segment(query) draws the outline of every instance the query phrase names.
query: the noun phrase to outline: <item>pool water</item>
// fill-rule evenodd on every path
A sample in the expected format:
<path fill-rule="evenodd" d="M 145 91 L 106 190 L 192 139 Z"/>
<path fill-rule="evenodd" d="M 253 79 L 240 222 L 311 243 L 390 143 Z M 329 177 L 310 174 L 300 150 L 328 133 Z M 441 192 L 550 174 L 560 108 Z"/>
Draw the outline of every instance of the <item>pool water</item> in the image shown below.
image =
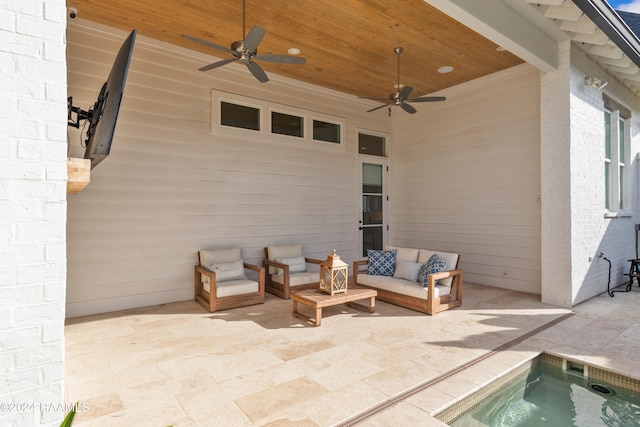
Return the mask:
<path fill-rule="evenodd" d="M 530 371 L 525 372 L 473 409 L 450 423 L 453 427 L 478 427 L 482 426 L 499 427 L 596 427 L 601 426 L 614 427 L 627 427 L 640 426 L 640 394 L 623 388 L 587 378 L 579 374 L 568 373 L 559 368 L 539 363 L 533 366 Z"/>

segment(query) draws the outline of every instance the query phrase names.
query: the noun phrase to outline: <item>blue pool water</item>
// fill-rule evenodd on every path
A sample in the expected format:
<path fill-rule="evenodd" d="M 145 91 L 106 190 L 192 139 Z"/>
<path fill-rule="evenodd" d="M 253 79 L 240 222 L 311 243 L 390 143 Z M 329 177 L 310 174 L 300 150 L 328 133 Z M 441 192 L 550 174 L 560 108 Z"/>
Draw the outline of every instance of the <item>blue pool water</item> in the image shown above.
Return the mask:
<path fill-rule="evenodd" d="M 478 427 L 482 426 L 499 427 L 635 427 L 640 426 L 640 393 L 634 392 L 599 381 L 590 380 L 581 376 L 565 372 L 558 368 L 538 363 L 529 372 L 525 372 L 471 411 L 450 423 L 453 427 Z"/>

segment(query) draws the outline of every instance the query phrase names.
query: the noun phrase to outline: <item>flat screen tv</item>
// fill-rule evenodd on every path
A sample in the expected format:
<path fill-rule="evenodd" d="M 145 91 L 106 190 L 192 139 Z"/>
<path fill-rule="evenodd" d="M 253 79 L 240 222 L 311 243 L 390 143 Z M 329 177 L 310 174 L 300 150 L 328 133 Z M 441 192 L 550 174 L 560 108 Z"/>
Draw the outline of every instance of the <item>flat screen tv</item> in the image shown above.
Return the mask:
<path fill-rule="evenodd" d="M 84 159 L 91 159 L 92 169 L 109 155 L 121 102 L 137 30 L 133 30 L 122 45 L 116 57 L 107 80 L 103 85 L 96 101 L 93 106 L 88 112 L 72 106 L 72 97 L 68 98 L 69 117 L 68 125 L 79 128 L 80 121 L 88 120 L 88 128 L 86 134 Z M 71 120 L 72 111 L 79 116 L 75 122 Z"/>

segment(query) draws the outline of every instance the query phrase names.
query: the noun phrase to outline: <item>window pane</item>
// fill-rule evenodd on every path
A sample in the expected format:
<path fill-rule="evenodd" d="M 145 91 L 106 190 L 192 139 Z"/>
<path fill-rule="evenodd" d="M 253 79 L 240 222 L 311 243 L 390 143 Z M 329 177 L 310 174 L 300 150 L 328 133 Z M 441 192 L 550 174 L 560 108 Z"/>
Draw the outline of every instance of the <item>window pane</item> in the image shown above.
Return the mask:
<path fill-rule="evenodd" d="M 382 179 L 382 165 L 376 164 L 371 164 L 363 163 L 362 168 L 362 193 L 376 193 L 380 194 L 383 192 Z"/>
<path fill-rule="evenodd" d="M 605 158 L 610 159 L 611 157 L 611 113 L 605 110 Z"/>
<path fill-rule="evenodd" d="M 605 163 L 605 207 L 606 209 L 610 209 L 610 163 Z"/>
<path fill-rule="evenodd" d="M 360 132 L 358 136 L 359 140 L 359 153 L 363 154 L 379 156 L 385 156 L 385 138 L 381 136 L 370 135 L 361 133 Z"/>
<path fill-rule="evenodd" d="M 381 226 L 375 227 L 365 227 L 363 230 L 363 256 L 366 257 L 368 256 L 367 249 L 382 250 L 382 232 L 383 230 Z"/>
<path fill-rule="evenodd" d="M 619 120 L 619 159 L 620 163 L 625 163 L 625 154 L 624 148 L 625 134 L 625 124 L 624 120 Z"/>
<path fill-rule="evenodd" d="M 624 208 L 624 190 L 625 186 L 624 175 L 624 168 L 622 165 L 619 170 L 619 208 L 622 209 Z"/>
<path fill-rule="evenodd" d="M 271 132 L 275 134 L 279 134 L 299 137 L 303 137 L 303 118 L 298 116 L 291 115 L 277 112 L 271 112 Z"/>
<path fill-rule="evenodd" d="M 220 110 L 221 112 L 220 125 L 259 131 L 260 129 L 260 110 L 257 108 L 225 102 L 221 100 Z"/>
<path fill-rule="evenodd" d="M 363 214 L 362 216 L 364 225 L 381 224 L 383 223 L 382 196 L 378 195 L 363 195 Z"/>
<path fill-rule="evenodd" d="M 336 143 L 340 143 L 340 125 L 317 120 L 313 120 L 313 139 L 316 140 L 329 142 Z"/>

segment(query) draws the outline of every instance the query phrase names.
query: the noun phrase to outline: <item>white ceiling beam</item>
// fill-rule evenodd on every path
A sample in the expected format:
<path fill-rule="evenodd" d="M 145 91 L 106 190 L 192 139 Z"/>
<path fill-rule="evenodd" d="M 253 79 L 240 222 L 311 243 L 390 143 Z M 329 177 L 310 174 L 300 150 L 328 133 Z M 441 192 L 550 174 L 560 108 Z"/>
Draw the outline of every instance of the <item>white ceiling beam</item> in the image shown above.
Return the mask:
<path fill-rule="evenodd" d="M 533 12 L 527 18 L 501 0 L 423 0 L 426 2 L 519 57 L 543 72 L 552 72 L 558 68 L 558 42 L 551 35 L 542 30 L 543 26 L 536 25 L 530 20 L 541 16 L 531 5 L 523 4 Z"/>

